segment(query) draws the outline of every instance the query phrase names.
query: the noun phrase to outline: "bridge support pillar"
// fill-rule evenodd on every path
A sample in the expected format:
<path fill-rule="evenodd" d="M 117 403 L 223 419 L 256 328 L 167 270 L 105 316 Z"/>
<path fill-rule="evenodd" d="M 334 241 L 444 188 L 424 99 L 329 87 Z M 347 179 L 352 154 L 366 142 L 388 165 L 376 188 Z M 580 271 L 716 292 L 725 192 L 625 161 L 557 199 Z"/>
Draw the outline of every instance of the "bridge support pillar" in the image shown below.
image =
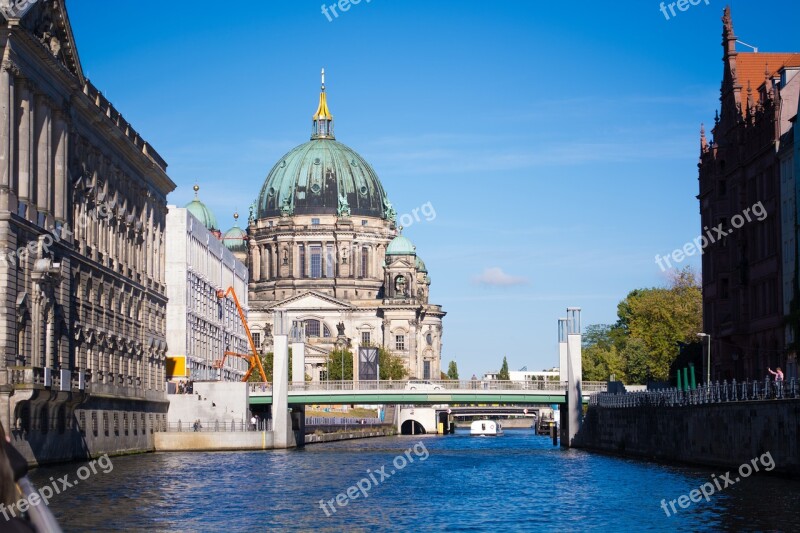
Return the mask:
<path fill-rule="evenodd" d="M 273 383 L 273 402 L 272 407 L 274 442 L 274 448 L 283 449 L 295 446 L 288 402 L 288 334 L 275 334 L 273 338 L 274 350 Z"/>
<path fill-rule="evenodd" d="M 567 403 L 566 407 L 567 415 L 561 419 L 567 421 L 562 430 L 561 446 L 569 448 L 573 445 L 573 441 L 580 429 L 583 417 L 582 392 L 582 350 L 581 346 L 582 340 L 579 308 L 567 308 L 567 363 L 568 375 L 566 397 Z"/>
<path fill-rule="evenodd" d="M 568 366 L 567 321 L 566 317 L 558 320 L 559 332 L 559 380 L 562 384 L 568 381 Z"/>
<path fill-rule="evenodd" d="M 292 382 L 301 383 L 305 381 L 305 343 L 301 341 L 296 341 L 291 344 L 292 350 Z"/>

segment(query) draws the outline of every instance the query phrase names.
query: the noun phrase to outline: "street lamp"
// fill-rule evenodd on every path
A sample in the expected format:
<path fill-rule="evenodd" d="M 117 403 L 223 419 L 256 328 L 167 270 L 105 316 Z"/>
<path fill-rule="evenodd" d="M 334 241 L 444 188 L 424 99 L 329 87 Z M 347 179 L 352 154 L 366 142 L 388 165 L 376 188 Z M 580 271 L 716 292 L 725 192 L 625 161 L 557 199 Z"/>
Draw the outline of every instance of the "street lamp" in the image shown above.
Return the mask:
<path fill-rule="evenodd" d="M 706 333 L 698 333 L 697 336 L 701 338 L 707 338 L 708 342 L 707 345 L 707 373 L 706 371 L 707 378 L 707 382 L 706 380 L 707 386 L 711 381 L 710 377 L 711 375 L 711 335 Z"/>

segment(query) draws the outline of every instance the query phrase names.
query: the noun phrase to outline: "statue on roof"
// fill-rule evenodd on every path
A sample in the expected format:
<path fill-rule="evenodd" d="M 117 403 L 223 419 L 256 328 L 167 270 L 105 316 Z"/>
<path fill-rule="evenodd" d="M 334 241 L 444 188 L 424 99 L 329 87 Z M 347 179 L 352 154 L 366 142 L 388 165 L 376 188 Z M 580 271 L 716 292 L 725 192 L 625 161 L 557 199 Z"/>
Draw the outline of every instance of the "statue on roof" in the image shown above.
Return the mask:
<path fill-rule="evenodd" d="M 346 218 L 350 217 L 351 212 L 347 198 L 346 193 L 340 189 L 338 200 L 338 206 L 337 213 L 339 217 Z"/>
<path fill-rule="evenodd" d="M 291 204 L 290 196 L 286 196 L 281 204 L 280 211 L 282 217 L 287 217 L 293 215 L 293 208 Z"/>
<path fill-rule="evenodd" d="M 391 221 L 395 221 L 397 216 L 396 212 L 388 198 L 384 196 L 383 200 L 384 212 L 384 219 Z"/>

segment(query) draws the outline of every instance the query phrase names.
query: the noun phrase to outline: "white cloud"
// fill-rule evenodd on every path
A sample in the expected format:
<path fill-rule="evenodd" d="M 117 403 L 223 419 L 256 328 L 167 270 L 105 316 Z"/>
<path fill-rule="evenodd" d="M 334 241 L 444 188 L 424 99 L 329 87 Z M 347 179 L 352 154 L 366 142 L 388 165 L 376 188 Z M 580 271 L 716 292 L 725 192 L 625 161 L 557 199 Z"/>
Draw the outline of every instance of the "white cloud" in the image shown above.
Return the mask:
<path fill-rule="evenodd" d="M 477 284 L 493 286 L 510 286 L 527 284 L 528 282 L 527 278 L 521 277 L 513 276 L 505 272 L 499 267 L 486 268 L 482 274 L 472 279 Z"/>

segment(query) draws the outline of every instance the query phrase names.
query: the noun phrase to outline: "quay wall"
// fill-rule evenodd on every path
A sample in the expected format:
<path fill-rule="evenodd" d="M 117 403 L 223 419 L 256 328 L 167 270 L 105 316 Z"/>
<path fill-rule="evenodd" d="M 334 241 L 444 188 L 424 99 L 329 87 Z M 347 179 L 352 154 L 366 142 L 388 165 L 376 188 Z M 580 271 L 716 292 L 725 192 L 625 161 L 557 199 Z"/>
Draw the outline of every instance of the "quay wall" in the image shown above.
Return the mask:
<path fill-rule="evenodd" d="M 623 408 L 589 407 L 580 430 L 573 443 L 574 447 L 658 461 L 675 462 L 725 468 L 736 468 L 769 451 L 776 465 L 772 472 L 796 477 L 800 476 L 800 400 L 768 400 L 761 401 L 670 407 L 643 406 Z"/>
<path fill-rule="evenodd" d="M 274 435 L 272 431 L 254 432 L 167 432 L 155 434 L 155 452 L 188 452 L 211 451 L 241 451 L 274 449 Z"/>
<path fill-rule="evenodd" d="M 395 432 L 394 428 L 383 428 L 379 429 L 357 430 L 339 433 L 311 434 L 305 436 L 305 444 L 332 442 L 337 441 L 358 439 L 393 436 Z"/>

